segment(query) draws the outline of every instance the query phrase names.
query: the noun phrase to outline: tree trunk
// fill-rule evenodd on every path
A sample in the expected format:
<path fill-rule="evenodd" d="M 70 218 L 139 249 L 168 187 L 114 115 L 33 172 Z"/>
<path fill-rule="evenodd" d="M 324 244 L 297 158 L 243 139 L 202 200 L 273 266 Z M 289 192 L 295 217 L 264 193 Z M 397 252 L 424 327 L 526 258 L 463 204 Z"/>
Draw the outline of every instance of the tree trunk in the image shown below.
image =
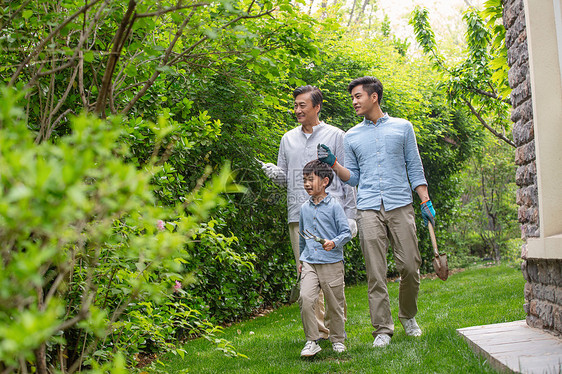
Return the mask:
<path fill-rule="evenodd" d="M 354 0 L 353 3 L 351 10 L 350 17 L 349 16 L 348 26 L 347 24 L 348 28 L 350 26 L 353 19 L 354 12 L 357 2 L 357 0 Z"/>
<path fill-rule="evenodd" d="M 102 80 L 102 84 L 94 112 L 104 118 L 104 113 L 107 100 L 111 90 L 112 77 L 124 44 L 131 26 L 130 23 L 133 12 L 137 4 L 135 0 L 129 0 L 128 8 L 125 14 L 118 30 L 115 36 L 111 52 L 109 56 L 105 72 Z"/>
<path fill-rule="evenodd" d="M 48 374 L 46 360 L 46 344 L 42 343 L 39 348 L 35 351 L 37 373 L 40 374 Z"/>

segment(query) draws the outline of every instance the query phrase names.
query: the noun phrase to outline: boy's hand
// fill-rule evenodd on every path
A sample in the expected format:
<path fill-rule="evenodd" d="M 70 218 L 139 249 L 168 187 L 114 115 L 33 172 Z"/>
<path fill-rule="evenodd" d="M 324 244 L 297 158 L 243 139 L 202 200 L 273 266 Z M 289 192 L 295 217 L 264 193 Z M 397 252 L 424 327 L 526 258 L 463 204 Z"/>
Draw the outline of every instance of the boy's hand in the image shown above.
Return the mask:
<path fill-rule="evenodd" d="M 299 274 L 302 273 L 302 263 L 299 263 L 297 270 Z"/>
<path fill-rule="evenodd" d="M 325 244 L 324 242 L 323 247 L 324 250 L 329 251 L 335 248 L 335 243 L 333 241 L 329 240 L 325 240 Z"/>

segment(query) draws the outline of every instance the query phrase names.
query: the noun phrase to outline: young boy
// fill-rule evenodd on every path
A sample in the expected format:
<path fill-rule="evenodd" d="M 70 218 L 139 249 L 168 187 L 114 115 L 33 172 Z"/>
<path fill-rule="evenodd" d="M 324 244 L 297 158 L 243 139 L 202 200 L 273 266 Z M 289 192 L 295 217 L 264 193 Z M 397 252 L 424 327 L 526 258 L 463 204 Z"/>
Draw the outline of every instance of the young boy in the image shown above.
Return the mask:
<path fill-rule="evenodd" d="M 333 350 L 337 352 L 343 352 L 347 349 L 343 343 L 345 339 L 345 311 L 343 247 L 352 237 L 344 210 L 338 201 L 325 191 L 333 179 L 333 172 L 328 165 L 318 160 L 313 160 L 305 165 L 303 169 L 304 188 L 311 198 L 301 206 L 300 215 L 299 230 L 301 235 L 299 244 L 300 254 L 301 289 L 299 302 L 304 330 L 307 341 L 305 346 L 301 352 L 301 356 L 306 357 L 313 356 L 322 349 L 317 343 L 320 338 L 315 312 L 316 301 L 319 296 L 320 288 L 323 292 L 326 302 L 326 321 L 330 331 L 329 339 L 332 343 Z"/>

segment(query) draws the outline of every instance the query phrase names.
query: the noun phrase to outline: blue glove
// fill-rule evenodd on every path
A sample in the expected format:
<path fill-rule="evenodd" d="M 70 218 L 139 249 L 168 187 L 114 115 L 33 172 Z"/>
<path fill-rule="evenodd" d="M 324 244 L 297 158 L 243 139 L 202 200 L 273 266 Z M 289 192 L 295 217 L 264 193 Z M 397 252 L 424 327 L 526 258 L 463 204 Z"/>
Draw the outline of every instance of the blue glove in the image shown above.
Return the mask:
<path fill-rule="evenodd" d="M 337 160 L 336 156 L 332 153 L 328 146 L 327 146 L 323 144 L 318 144 L 317 147 L 317 154 L 318 160 L 327 164 L 332 168 L 335 164 Z"/>
<path fill-rule="evenodd" d="M 428 220 L 431 222 L 433 227 L 435 227 L 435 217 L 436 213 L 433 207 L 431 200 L 427 200 L 427 201 L 422 203 L 421 206 L 421 211 L 422 217 L 426 226 L 428 225 Z"/>

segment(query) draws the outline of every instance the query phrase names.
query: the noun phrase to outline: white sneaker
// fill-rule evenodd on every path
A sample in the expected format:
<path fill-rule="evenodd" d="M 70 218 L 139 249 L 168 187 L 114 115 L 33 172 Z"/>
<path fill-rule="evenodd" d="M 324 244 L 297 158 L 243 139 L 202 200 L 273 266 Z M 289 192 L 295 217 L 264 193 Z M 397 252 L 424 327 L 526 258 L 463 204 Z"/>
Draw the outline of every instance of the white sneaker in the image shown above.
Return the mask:
<path fill-rule="evenodd" d="M 333 350 L 334 351 L 338 353 L 341 353 L 346 351 L 346 347 L 343 343 L 339 342 L 336 342 L 332 344 Z"/>
<path fill-rule="evenodd" d="M 373 347 L 384 347 L 390 344 L 391 338 L 392 337 L 387 334 L 381 334 L 377 335 L 373 343 Z"/>
<path fill-rule="evenodd" d="M 301 352 L 301 357 L 309 357 L 313 356 L 318 353 L 321 349 L 321 348 L 316 342 L 312 341 L 307 341 L 304 347 Z"/>
<path fill-rule="evenodd" d="M 415 319 L 415 317 L 408 319 L 404 319 L 400 318 L 400 320 L 404 328 L 406 335 L 411 336 L 421 336 L 422 332 L 417 323 Z"/>

